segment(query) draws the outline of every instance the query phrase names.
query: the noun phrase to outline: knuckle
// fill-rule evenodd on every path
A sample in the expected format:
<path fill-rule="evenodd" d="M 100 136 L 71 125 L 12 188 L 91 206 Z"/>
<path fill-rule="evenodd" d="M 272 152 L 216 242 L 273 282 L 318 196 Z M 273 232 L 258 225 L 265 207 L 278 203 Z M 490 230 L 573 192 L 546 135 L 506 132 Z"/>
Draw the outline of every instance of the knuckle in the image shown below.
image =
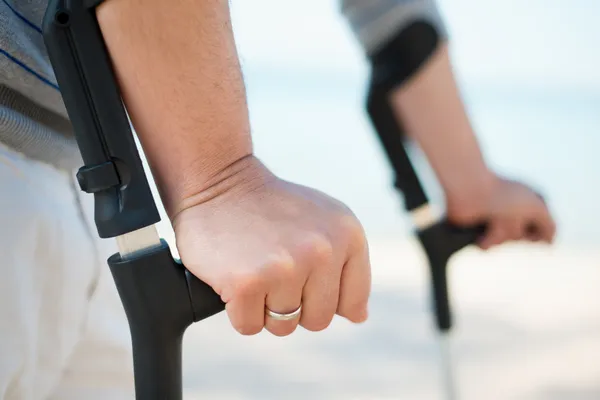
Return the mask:
<path fill-rule="evenodd" d="M 296 330 L 297 326 L 296 324 L 277 324 L 279 325 L 268 327 L 267 329 L 274 335 L 279 337 L 283 337 L 291 335 L 295 330 Z"/>
<path fill-rule="evenodd" d="M 230 282 L 231 289 L 230 291 L 236 296 L 245 297 L 257 295 L 264 291 L 264 285 L 262 277 L 260 275 L 253 273 L 236 273 L 231 279 L 231 284 Z"/>
<path fill-rule="evenodd" d="M 364 230 L 362 225 L 356 217 L 352 214 L 347 214 L 349 215 L 344 215 L 339 218 L 339 228 L 343 236 L 353 245 L 358 246 L 362 246 L 366 243 L 366 239 Z"/>
<path fill-rule="evenodd" d="M 332 322 L 333 318 L 333 315 L 321 315 L 319 316 L 307 318 L 302 321 L 302 326 L 306 329 L 313 332 L 317 332 L 322 331 L 328 328 Z"/>
<path fill-rule="evenodd" d="M 366 318 L 365 309 L 366 311 L 366 304 L 362 302 L 358 303 L 359 302 L 346 306 L 341 314 L 346 318 L 353 322 L 363 322 Z"/>
<path fill-rule="evenodd" d="M 521 225 L 517 224 L 513 226 L 512 226 L 508 229 L 507 230 L 507 237 L 511 239 L 512 240 L 518 240 L 522 238 L 524 234 L 524 229 Z"/>
<path fill-rule="evenodd" d="M 328 328 L 333 320 L 324 320 L 322 321 L 318 321 L 306 324 L 305 328 L 310 331 L 315 332 L 319 332 L 324 330 Z"/>
<path fill-rule="evenodd" d="M 310 235 L 306 240 L 302 246 L 302 252 L 310 259 L 319 265 L 328 265 L 333 261 L 334 250 L 333 245 L 329 239 L 324 235 L 316 233 Z"/>
<path fill-rule="evenodd" d="M 263 268 L 268 280 L 278 284 L 287 283 L 291 280 L 295 279 L 296 272 L 295 269 L 295 261 L 291 254 L 286 250 L 282 250 L 277 253 L 269 256 Z"/>
<path fill-rule="evenodd" d="M 244 323 L 234 327 L 239 334 L 246 336 L 250 336 L 255 335 L 261 332 L 263 328 L 263 325 L 256 323 Z"/>

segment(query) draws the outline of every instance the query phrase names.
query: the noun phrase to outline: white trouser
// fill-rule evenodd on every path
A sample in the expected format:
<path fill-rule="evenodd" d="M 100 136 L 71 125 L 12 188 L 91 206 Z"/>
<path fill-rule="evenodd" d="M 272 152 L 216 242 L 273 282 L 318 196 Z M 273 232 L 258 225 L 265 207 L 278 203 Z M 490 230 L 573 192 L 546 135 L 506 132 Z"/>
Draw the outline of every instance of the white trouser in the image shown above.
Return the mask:
<path fill-rule="evenodd" d="M 28 159 L 0 144 L 0 400 L 81 400 L 108 400 L 133 399 L 133 377 L 129 330 L 106 260 L 114 251 L 113 240 L 99 240 L 93 221 L 93 196 L 81 193 L 75 183 L 72 172 L 61 171 L 45 164 Z"/>

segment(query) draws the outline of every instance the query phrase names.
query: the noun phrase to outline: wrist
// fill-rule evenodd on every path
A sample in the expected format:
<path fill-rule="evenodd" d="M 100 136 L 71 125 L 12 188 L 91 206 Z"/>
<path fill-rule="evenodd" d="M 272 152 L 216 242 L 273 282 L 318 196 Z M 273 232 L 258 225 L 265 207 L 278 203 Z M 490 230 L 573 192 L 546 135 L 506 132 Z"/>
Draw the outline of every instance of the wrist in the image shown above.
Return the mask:
<path fill-rule="evenodd" d="M 457 179 L 443 186 L 446 199 L 447 216 L 454 222 L 467 224 L 479 222 L 481 216 L 485 214 L 491 199 L 498 180 L 497 175 L 485 166 L 484 167 L 465 172 L 464 174 L 457 174 Z"/>
<path fill-rule="evenodd" d="M 178 217 L 186 210 L 201 205 L 213 203 L 218 199 L 222 199 L 226 196 L 235 196 L 244 191 L 251 191 L 271 180 L 277 178 L 251 153 L 239 158 L 208 176 L 204 174 L 200 174 L 195 180 L 194 175 L 190 175 L 191 184 L 187 186 L 186 190 L 180 192 L 175 196 L 170 196 L 170 203 L 169 208 L 165 207 L 174 226 Z"/>
<path fill-rule="evenodd" d="M 198 150 L 195 157 L 186 156 L 157 158 L 148 156 L 150 166 L 159 193 L 166 211 L 171 218 L 181 211 L 182 207 L 192 198 L 200 193 L 204 193 L 215 187 L 222 185 L 221 181 L 226 182 L 247 164 L 248 158 L 252 157 L 252 149 L 240 147 L 236 149 L 229 149 L 228 153 L 220 154 L 216 152 L 207 154 Z"/>

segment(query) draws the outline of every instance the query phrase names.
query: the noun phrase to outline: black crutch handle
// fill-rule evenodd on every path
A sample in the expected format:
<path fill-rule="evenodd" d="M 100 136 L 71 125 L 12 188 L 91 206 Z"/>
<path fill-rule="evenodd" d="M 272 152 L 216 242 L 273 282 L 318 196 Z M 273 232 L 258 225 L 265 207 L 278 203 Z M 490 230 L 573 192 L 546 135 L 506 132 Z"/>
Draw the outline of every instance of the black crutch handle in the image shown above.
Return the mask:
<path fill-rule="evenodd" d="M 395 174 L 395 180 L 394 185 L 403 196 L 405 211 L 412 212 L 429 205 L 429 200 L 421 183 L 405 148 L 406 137 L 400 121 L 391 108 L 388 96 L 393 87 L 373 77 L 367 96 L 367 110 L 383 149 Z M 436 325 L 442 331 L 447 331 L 452 327 L 451 309 L 448 292 L 447 281 L 447 264 L 452 255 L 467 246 L 476 243 L 479 237 L 484 233 L 486 228 L 485 224 L 469 227 L 460 227 L 452 224 L 443 219 L 427 227 L 417 231 L 417 235 L 429 261 Z"/>
<path fill-rule="evenodd" d="M 162 240 L 161 247 L 124 259 L 118 253 L 109 258 L 108 262 L 128 319 L 132 338 L 136 399 L 182 399 L 182 342 L 185 330 L 192 324 L 216 314 L 224 310 L 224 303 L 211 287 L 194 276 L 180 263 L 173 259 L 168 244 Z"/>
<path fill-rule="evenodd" d="M 487 228 L 487 224 L 480 224 L 475 226 L 465 227 L 455 225 L 444 219 L 416 233 L 429 261 L 433 298 L 433 304 L 438 329 L 443 332 L 450 330 L 452 326 L 452 317 L 447 279 L 447 268 L 448 262 L 454 254 L 466 247 L 477 243 L 485 233 Z M 538 228 L 530 224 L 527 229 L 528 235 L 535 235 Z"/>
<path fill-rule="evenodd" d="M 485 233 L 486 228 L 486 224 L 470 227 L 460 227 L 452 224 L 444 219 L 418 232 L 417 235 L 427 257 L 429 264 L 433 298 L 432 299 L 437 327 L 441 332 L 448 331 L 452 326 L 452 317 L 447 280 L 447 268 L 448 262 L 453 255 L 462 249 L 477 242 L 480 237 Z"/>

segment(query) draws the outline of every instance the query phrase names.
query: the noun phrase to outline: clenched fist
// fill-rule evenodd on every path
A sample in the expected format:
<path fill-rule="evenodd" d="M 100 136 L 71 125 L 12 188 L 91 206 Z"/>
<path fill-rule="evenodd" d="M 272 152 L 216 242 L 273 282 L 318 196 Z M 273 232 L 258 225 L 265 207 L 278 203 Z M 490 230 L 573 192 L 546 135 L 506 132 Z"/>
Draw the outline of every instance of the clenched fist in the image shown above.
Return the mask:
<path fill-rule="evenodd" d="M 483 249 L 488 249 L 502 244 L 509 241 L 516 241 L 525 240 L 530 241 L 552 243 L 556 233 L 556 223 L 550 212 L 548 207 L 543 198 L 523 183 L 492 174 L 488 191 L 484 190 L 480 196 L 474 196 L 466 201 L 449 201 L 448 212 L 450 220 L 460 225 L 470 225 L 481 222 L 487 222 L 488 227 L 487 231 L 478 244 Z M 448 197 L 452 200 L 453 197 L 451 193 Z"/>
<path fill-rule="evenodd" d="M 343 204 L 318 191 L 282 180 L 274 175 L 254 157 L 248 157 L 235 165 L 215 180 L 211 187 L 184 202 L 173 219 L 178 248 L 182 261 L 190 271 L 213 288 L 226 304 L 227 313 L 234 328 L 243 335 L 253 335 L 265 328 L 276 336 L 290 335 L 299 324 L 309 331 L 319 331 L 327 328 L 336 314 L 358 324 L 367 319 L 371 280 L 368 246 L 362 226 L 350 210 Z M 286 320 L 270 317 L 267 310 L 282 314 L 292 313 L 302 305 L 299 315 Z"/>

